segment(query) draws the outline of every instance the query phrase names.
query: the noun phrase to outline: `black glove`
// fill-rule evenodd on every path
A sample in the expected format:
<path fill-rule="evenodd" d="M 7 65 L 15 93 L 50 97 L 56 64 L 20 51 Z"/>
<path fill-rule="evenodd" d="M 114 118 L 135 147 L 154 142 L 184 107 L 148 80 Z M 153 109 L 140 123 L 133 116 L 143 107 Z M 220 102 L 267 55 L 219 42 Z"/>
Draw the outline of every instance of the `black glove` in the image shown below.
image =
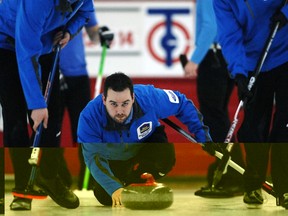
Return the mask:
<path fill-rule="evenodd" d="M 101 45 L 102 47 L 105 43 L 108 48 L 109 48 L 111 44 L 114 37 L 114 33 L 111 31 L 110 30 L 107 26 L 102 26 L 104 27 L 100 27 L 98 31 Z"/>
<path fill-rule="evenodd" d="M 286 25 L 288 21 L 286 16 L 280 11 L 277 11 L 272 17 L 271 19 L 273 26 L 278 22 L 279 22 L 279 25 L 278 30 L 279 30 Z"/>
<path fill-rule="evenodd" d="M 221 153 L 222 151 L 223 153 L 223 149 L 221 145 L 217 143 L 216 143 L 208 142 L 210 143 L 205 143 L 202 147 L 202 149 L 212 156 L 216 155 L 215 154 L 215 151 L 217 151 Z"/>
<path fill-rule="evenodd" d="M 236 74 L 235 79 L 236 84 L 238 87 L 238 96 L 239 100 L 243 100 L 247 98 L 248 100 L 253 96 L 252 92 L 248 90 L 248 83 L 249 81 L 247 77 L 242 74 Z"/>

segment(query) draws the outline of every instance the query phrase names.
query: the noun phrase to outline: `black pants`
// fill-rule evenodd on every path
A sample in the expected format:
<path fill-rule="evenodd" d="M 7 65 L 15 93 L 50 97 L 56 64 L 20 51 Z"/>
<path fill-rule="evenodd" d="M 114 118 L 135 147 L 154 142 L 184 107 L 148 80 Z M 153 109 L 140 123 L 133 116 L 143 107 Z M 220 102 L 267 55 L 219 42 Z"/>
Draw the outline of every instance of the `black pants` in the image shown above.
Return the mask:
<path fill-rule="evenodd" d="M 223 57 L 221 50 L 217 50 L 215 54 L 211 49 L 209 51 L 199 66 L 197 80 L 197 94 L 204 124 L 208 126 L 211 137 L 214 142 L 223 143 L 230 127 L 230 122 L 228 108 L 229 100 L 234 87 L 234 81 L 230 78 L 226 63 Z M 235 170 L 229 167 L 227 174 L 224 175 L 220 183 L 222 186 L 227 185 L 237 185 L 242 184 L 242 176 Z M 241 149 L 238 143 L 235 146 L 232 152 L 232 158 L 238 165 L 244 166 L 244 163 Z M 214 172 L 220 162 L 217 160 L 212 164 L 209 167 L 207 175 L 208 185 L 212 184 Z"/>
<path fill-rule="evenodd" d="M 77 143 L 77 133 L 78 121 L 80 113 L 90 100 L 91 99 L 90 94 L 90 83 L 88 75 L 87 76 L 65 77 L 61 85 L 60 98 L 61 98 L 60 102 L 61 120 L 61 124 L 62 126 L 62 122 L 65 108 L 67 108 L 70 120 L 71 126 L 71 131 L 74 144 L 75 143 Z"/>
<path fill-rule="evenodd" d="M 80 114 L 83 109 L 91 99 L 90 88 L 90 83 L 88 75 L 86 76 L 64 77 L 60 81 L 60 99 L 61 97 L 60 104 L 60 125 L 62 125 L 65 108 L 67 109 L 69 116 L 70 121 L 72 138 L 73 142 L 72 146 L 77 146 L 77 133 L 78 121 Z M 81 147 L 79 147 L 79 153 L 80 169 L 78 181 L 78 187 L 80 190 L 82 189 L 85 172 L 86 167 L 83 156 Z M 87 188 L 91 188 L 93 183 L 92 184 L 93 178 L 90 174 L 89 187 Z"/>
<path fill-rule="evenodd" d="M 156 180 L 166 175 L 172 169 L 175 164 L 175 151 L 173 143 L 168 143 L 167 137 L 164 131 L 164 126 L 160 126 L 148 140 L 146 140 L 146 144 L 135 157 L 129 160 L 125 161 L 109 161 L 109 164 L 114 176 L 118 178 L 124 185 L 128 185 L 132 183 L 141 183 L 146 181 L 140 178 L 141 174 L 147 172 L 152 174 Z M 105 191 L 101 185 L 95 182 L 94 190 L 94 194 L 96 198 L 101 204 L 106 205 L 112 205 L 112 200 L 110 195 Z"/>
<path fill-rule="evenodd" d="M 230 122 L 228 110 L 228 105 L 231 94 L 234 87 L 234 82 L 229 76 L 226 63 L 220 50 L 215 53 L 211 49 L 209 51 L 199 66 L 198 70 L 197 83 L 197 96 L 199 101 L 200 109 L 201 114 L 202 112 L 204 124 L 208 126 L 210 130 L 209 131 L 213 141 L 216 142 L 223 143 L 225 139 L 230 126 Z"/>
<path fill-rule="evenodd" d="M 271 174 L 274 187 L 274 189 L 278 195 L 278 196 L 282 196 L 284 193 L 288 193 L 288 143 L 274 143 L 272 144 L 271 155 Z"/>
<path fill-rule="evenodd" d="M 246 167 L 244 175 L 244 181 L 245 191 L 248 191 L 247 192 L 261 188 L 262 183 L 265 182 L 268 163 L 269 155 L 270 144 L 268 143 L 245 143 L 246 159 Z"/>
<path fill-rule="evenodd" d="M 271 166 L 274 185 L 280 195 L 285 189 L 287 193 L 287 186 L 288 164 L 287 162 L 288 154 L 288 90 L 287 86 L 288 80 L 288 62 L 268 72 L 261 73 L 256 80 L 253 98 L 248 103 L 244 111 L 245 114 L 243 122 L 238 132 L 238 139 L 242 142 L 246 142 L 245 147 L 247 157 L 246 161 L 247 165 L 247 169 L 245 173 L 245 180 L 246 190 L 250 191 L 261 187 L 261 184 L 265 179 L 269 154 L 269 143 L 272 143 L 272 166 Z M 273 116 L 273 108 L 275 105 L 275 111 Z M 287 179 L 279 179 L 284 176 Z"/>
<path fill-rule="evenodd" d="M 2 107 L 2 111 L 4 128 L 3 134 L 4 138 L 4 147 L 29 147 L 31 144 L 28 131 L 27 120 L 27 114 L 30 116 L 25 99 L 20 81 L 15 53 L 4 49 L 0 49 L 0 102 Z M 49 115 L 48 128 L 43 130 L 40 147 L 59 147 L 59 137 L 56 137 L 60 130 L 59 125 L 59 78 L 58 80 L 59 74 L 56 74 L 52 90 L 48 107 Z M 43 93 L 44 93 L 50 70 L 51 71 L 53 60 L 53 53 L 41 56 L 39 60 L 42 68 L 42 73 Z M 32 123 L 31 118 L 29 123 Z"/>
<path fill-rule="evenodd" d="M 31 154 L 31 148 L 9 148 L 9 151 L 14 171 L 15 177 L 15 189 L 19 191 L 26 188 L 31 171 L 31 165 L 27 162 Z M 42 148 L 42 153 L 40 161 L 40 167 L 39 171 L 44 178 L 49 179 L 55 178 L 57 174 L 62 174 L 58 172 L 60 172 L 62 167 L 65 163 L 62 151 L 64 149 L 56 147 L 58 148 Z M 63 178 L 63 182 L 67 184 L 65 180 Z"/>
<path fill-rule="evenodd" d="M 15 188 L 20 190 L 25 188 L 29 177 L 31 168 L 28 162 L 31 152 L 30 145 L 31 147 L 34 135 L 33 133 L 30 139 L 27 122 L 27 115 L 30 116 L 25 99 L 20 81 L 15 52 L 3 49 L 0 49 L 0 100 L 2 108 L 2 112 L 4 123 L 4 147 L 10 147 L 10 153 L 14 169 L 15 177 Z M 43 130 L 40 143 L 40 147 L 50 147 L 48 148 L 43 148 L 40 166 L 41 173 L 46 178 L 54 178 L 58 172 L 59 158 L 61 157 L 59 145 L 59 136 L 56 135 L 60 132 L 59 125 L 59 74 L 57 71 L 55 78 L 48 106 L 49 117 L 48 128 Z M 42 79 L 43 93 L 44 93 L 49 74 L 52 68 L 54 56 L 54 54 L 52 53 L 40 57 L 39 61 L 41 65 L 42 73 Z M 32 123 L 31 118 L 29 123 Z M 56 148 L 49 148 L 51 147 L 58 147 Z"/>
<path fill-rule="evenodd" d="M 253 91 L 254 94 L 252 99 L 248 103 L 244 111 L 245 114 L 243 122 L 238 133 L 238 138 L 240 142 L 254 142 L 258 143 L 263 142 L 277 142 L 288 143 L 288 90 L 287 86 L 288 80 L 288 62 L 268 72 L 264 72 L 260 73 L 255 83 L 255 88 Z M 274 103 L 275 101 L 275 112 L 272 118 Z M 271 121 L 272 123 L 272 129 L 271 126 Z"/>
<path fill-rule="evenodd" d="M 288 143 L 245 143 L 246 155 L 246 159 L 247 167 L 244 174 L 244 182 L 246 191 L 251 191 L 260 188 L 265 180 L 266 180 L 266 176 L 269 159 L 269 152 L 271 149 L 271 173 L 274 189 L 278 196 L 282 196 L 284 193 L 288 193 Z"/>

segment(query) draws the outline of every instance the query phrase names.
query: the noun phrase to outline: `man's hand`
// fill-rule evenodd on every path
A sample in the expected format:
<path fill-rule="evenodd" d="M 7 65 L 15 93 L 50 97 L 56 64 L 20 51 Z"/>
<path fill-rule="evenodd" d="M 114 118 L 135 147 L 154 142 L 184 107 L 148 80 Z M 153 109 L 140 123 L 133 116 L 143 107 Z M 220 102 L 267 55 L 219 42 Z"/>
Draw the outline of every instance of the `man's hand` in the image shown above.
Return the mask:
<path fill-rule="evenodd" d="M 114 33 L 111 31 L 110 30 L 107 26 L 103 26 L 101 27 L 100 27 L 98 31 L 99 33 L 99 35 L 101 46 L 104 46 L 105 43 L 108 49 L 109 48 L 112 42 L 114 37 Z"/>
<path fill-rule="evenodd" d="M 44 128 L 47 128 L 48 124 L 48 109 L 46 108 L 40 108 L 42 109 L 38 109 L 32 110 L 31 116 L 31 120 L 32 119 L 34 123 L 33 126 L 33 130 L 36 131 L 36 130 L 43 120 L 43 124 Z"/>
<path fill-rule="evenodd" d="M 238 96 L 239 100 L 244 100 L 245 98 L 249 99 L 253 96 L 252 92 L 248 90 L 248 79 L 245 75 L 241 74 L 236 74 L 235 79 L 235 81 L 238 87 Z"/>
<path fill-rule="evenodd" d="M 188 61 L 184 68 L 185 73 L 185 77 L 191 78 L 195 78 L 197 76 L 198 64 L 194 63 L 195 62 Z"/>
<path fill-rule="evenodd" d="M 59 43 L 61 46 L 61 48 L 63 48 L 67 45 L 71 38 L 71 36 L 69 32 L 65 32 L 65 34 L 63 31 L 59 31 L 54 37 L 53 44 L 54 46 Z"/>
<path fill-rule="evenodd" d="M 122 206 L 121 195 L 121 194 L 123 190 L 123 188 L 120 188 L 115 191 L 114 192 L 112 195 L 112 207 L 120 207 Z"/>

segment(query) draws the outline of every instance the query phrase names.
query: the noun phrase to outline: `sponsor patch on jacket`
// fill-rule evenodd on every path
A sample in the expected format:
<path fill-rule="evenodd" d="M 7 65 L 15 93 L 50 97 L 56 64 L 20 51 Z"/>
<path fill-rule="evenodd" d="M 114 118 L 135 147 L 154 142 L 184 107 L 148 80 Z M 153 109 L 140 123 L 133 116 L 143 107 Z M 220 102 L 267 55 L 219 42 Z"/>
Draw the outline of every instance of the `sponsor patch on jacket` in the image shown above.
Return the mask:
<path fill-rule="evenodd" d="M 149 122 L 145 122 L 140 125 L 137 129 L 137 131 L 138 139 L 140 140 L 142 139 L 149 134 L 152 130 L 152 123 L 151 121 Z"/>
<path fill-rule="evenodd" d="M 170 102 L 173 103 L 179 103 L 179 99 L 177 95 L 171 90 L 164 90 L 165 92 L 168 96 Z"/>

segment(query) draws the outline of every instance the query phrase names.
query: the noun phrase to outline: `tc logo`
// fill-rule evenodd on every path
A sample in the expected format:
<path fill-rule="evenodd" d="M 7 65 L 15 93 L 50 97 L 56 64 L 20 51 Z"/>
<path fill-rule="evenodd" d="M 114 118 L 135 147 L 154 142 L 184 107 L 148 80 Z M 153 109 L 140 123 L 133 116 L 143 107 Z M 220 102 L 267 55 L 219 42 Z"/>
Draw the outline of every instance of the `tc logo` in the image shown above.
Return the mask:
<path fill-rule="evenodd" d="M 148 12 L 149 15 L 163 15 L 166 19 L 162 22 L 157 23 L 152 28 L 148 35 L 148 49 L 151 55 L 158 61 L 170 67 L 173 63 L 178 61 L 178 56 L 182 53 L 188 53 L 190 45 L 189 44 L 190 39 L 190 35 L 186 28 L 180 23 L 172 20 L 173 15 L 186 14 L 186 15 L 190 14 L 190 9 L 149 9 Z M 177 47 L 181 38 L 185 38 L 183 39 L 187 42 L 183 48 L 175 55 L 175 50 L 180 47 Z M 160 46 L 163 50 L 161 53 L 154 48 L 153 44 L 154 39 L 160 44 Z M 161 39 L 156 33 L 160 30 L 164 30 L 164 34 L 161 35 Z M 179 34 L 174 34 L 175 32 L 178 32 Z M 180 33 L 181 37 L 180 39 L 179 36 Z"/>

